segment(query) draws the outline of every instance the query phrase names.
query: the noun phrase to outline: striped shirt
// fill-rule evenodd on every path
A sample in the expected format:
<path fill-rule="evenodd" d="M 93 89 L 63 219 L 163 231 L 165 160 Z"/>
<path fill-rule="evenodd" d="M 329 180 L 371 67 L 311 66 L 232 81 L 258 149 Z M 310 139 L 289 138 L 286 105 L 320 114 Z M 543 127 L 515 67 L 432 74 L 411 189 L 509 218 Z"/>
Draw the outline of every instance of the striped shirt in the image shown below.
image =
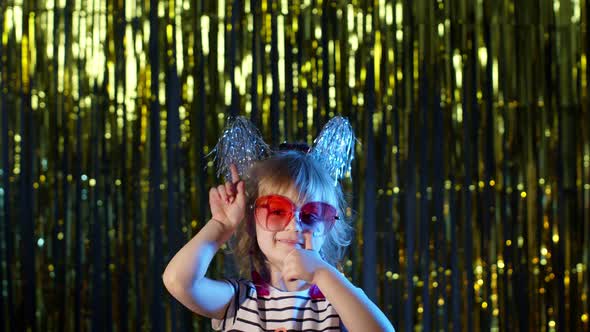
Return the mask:
<path fill-rule="evenodd" d="M 212 319 L 212 328 L 217 331 L 270 331 L 274 332 L 301 331 L 346 331 L 341 325 L 340 318 L 331 304 L 323 296 L 317 287 L 304 290 L 292 292 L 285 292 L 270 286 L 256 287 L 251 281 L 242 279 L 230 279 L 226 280 L 234 289 L 234 297 L 227 308 L 222 320 Z"/>

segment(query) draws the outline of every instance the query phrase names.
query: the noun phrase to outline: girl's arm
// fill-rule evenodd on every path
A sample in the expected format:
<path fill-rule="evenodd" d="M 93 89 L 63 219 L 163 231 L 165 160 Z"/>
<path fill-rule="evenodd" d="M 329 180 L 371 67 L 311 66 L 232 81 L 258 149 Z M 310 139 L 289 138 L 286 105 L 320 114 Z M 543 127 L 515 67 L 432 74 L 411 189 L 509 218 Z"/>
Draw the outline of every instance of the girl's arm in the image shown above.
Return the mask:
<path fill-rule="evenodd" d="M 325 268 L 319 269 L 315 272 L 313 281 L 332 305 L 341 318 L 342 322 L 349 332 L 384 331 L 394 331 L 393 326 L 381 310 L 368 298 L 364 292 L 356 287 L 342 274 L 335 268 L 327 264 Z"/>
<path fill-rule="evenodd" d="M 207 278 L 205 274 L 215 254 L 219 248 L 232 234 L 226 230 L 226 225 L 212 218 L 182 249 L 177 252 L 164 271 L 163 280 L 165 286 L 173 297 L 195 313 L 211 318 L 222 319 L 226 308 L 234 295 L 234 290 L 228 283 Z"/>
<path fill-rule="evenodd" d="M 229 283 L 206 278 L 205 274 L 216 252 L 231 236 L 244 218 L 246 201 L 244 182 L 240 180 L 236 167 L 231 165 L 233 183 L 228 182 L 210 190 L 209 196 L 212 218 L 172 259 L 164 271 L 163 278 L 164 283 L 169 292 L 180 302 L 195 313 L 212 318 L 222 319 L 226 309 L 234 295 L 234 289 Z"/>

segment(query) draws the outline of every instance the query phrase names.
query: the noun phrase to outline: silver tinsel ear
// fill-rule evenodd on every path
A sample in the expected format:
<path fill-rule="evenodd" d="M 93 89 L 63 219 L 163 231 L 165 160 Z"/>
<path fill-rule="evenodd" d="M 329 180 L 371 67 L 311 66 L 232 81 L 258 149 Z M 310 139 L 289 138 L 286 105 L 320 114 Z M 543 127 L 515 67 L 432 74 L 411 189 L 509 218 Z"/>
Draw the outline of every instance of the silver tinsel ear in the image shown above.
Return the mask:
<path fill-rule="evenodd" d="M 356 140 L 353 129 L 347 119 L 339 116 L 331 119 L 324 127 L 317 138 L 315 140 L 310 152 L 314 158 L 318 160 L 325 166 L 336 182 L 350 172 L 352 160 L 354 159 L 354 147 Z"/>
<path fill-rule="evenodd" d="M 232 181 L 230 167 L 231 164 L 235 164 L 241 177 L 242 177 L 254 162 L 267 157 L 270 152 L 269 146 L 264 142 L 258 129 L 247 119 L 241 116 L 229 118 L 225 129 L 217 144 L 211 153 L 215 153 L 215 159 L 218 179 L 223 173 L 226 181 Z"/>

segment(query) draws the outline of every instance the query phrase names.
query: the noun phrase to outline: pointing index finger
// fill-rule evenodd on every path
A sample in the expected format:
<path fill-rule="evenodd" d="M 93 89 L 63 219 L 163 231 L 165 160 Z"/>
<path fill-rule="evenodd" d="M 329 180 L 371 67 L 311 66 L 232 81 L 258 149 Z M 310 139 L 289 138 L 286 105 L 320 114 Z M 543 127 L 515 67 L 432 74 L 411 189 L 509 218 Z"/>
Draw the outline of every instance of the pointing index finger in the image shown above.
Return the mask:
<path fill-rule="evenodd" d="M 231 164 L 230 167 L 231 175 L 232 179 L 232 183 L 235 184 L 239 182 L 240 180 L 240 176 L 238 172 L 237 168 L 235 164 Z"/>
<path fill-rule="evenodd" d="M 302 235 L 304 235 L 305 243 L 305 249 L 308 250 L 313 250 L 312 238 L 312 234 L 309 232 L 307 232 Z"/>

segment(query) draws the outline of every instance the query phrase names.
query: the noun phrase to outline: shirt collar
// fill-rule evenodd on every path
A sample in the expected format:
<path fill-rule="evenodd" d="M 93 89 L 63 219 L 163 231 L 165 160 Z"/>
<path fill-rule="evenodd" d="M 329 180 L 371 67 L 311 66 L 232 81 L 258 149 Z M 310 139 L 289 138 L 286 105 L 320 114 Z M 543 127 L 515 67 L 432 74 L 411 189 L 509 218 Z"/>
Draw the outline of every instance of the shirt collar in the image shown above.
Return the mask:
<path fill-rule="evenodd" d="M 270 285 L 262 278 L 258 272 L 253 270 L 251 274 L 253 283 L 256 288 L 257 294 L 259 296 L 270 296 Z M 325 299 L 325 297 L 317 285 L 313 284 L 308 290 L 309 296 L 313 299 Z"/>

